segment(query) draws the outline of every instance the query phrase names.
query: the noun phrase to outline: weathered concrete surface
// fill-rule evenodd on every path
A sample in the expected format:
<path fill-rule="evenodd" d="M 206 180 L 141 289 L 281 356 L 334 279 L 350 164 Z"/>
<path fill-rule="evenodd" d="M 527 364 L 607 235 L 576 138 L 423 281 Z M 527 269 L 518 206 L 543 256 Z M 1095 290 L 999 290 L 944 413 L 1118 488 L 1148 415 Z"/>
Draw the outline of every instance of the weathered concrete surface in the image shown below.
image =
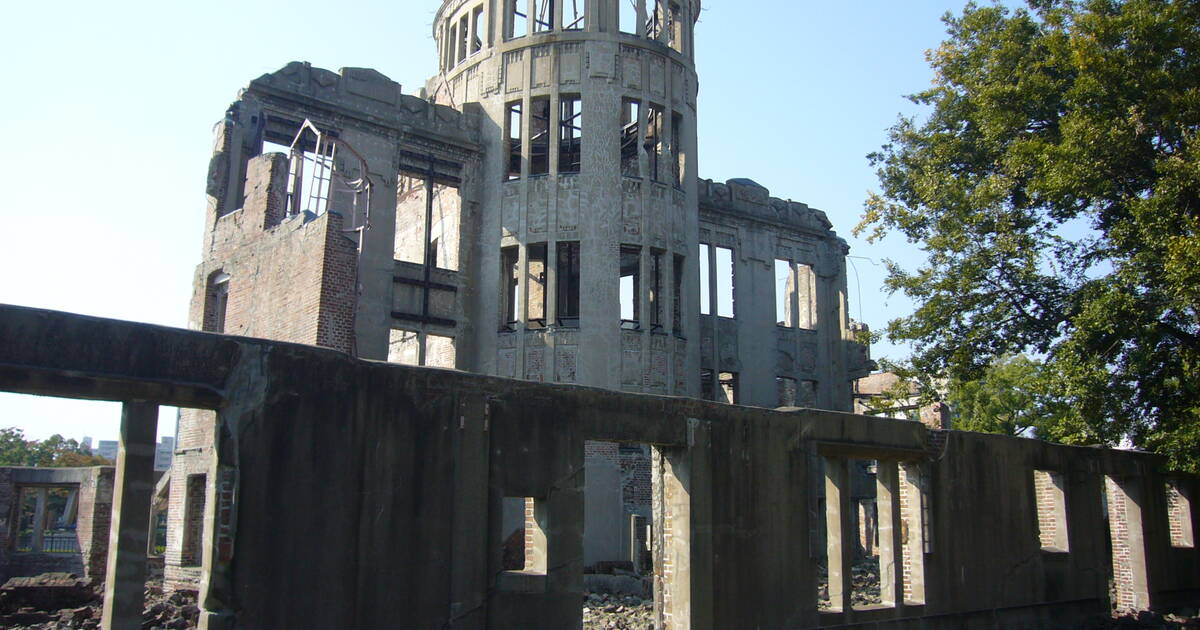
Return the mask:
<path fill-rule="evenodd" d="M 578 628 L 583 600 L 584 440 L 649 443 L 655 446 L 657 614 L 673 628 L 813 628 L 828 626 L 887 628 L 1066 627 L 1105 610 L 1111 546 L 1100 501 L 1106 477 L 1138 490 L 1141 530 L 1126 542 L 1143 545 L 1145 595 L 1151 606 L 1200 595 L 1200 571 L 1195 548 L 1171 547 L 1161 459 L 1143 454 L 1061 446 L 998 436 L 929 431 L 918 423 L 812 411 L 781 412 L 582 388 L 517 382 L 447 371 L 364 362 L 332 351 L 249 339 L 239 339 L 13 307 L 0 307 L 0 329 L 23 341 L 0 346 L 1 389 L 20 391 L 30 383 L 44 394 L 95 395 L 94 378 L 115 398 L 146 390 L 150 380 L 163 397 L 186 398 L 194 391 L 220 391 L 213 475 L 223 481 L 210 489 L 209 517 L 231 526 L 206 528 L 201 625 L 211 628 L 391 628 L 401 618 L 411 628 Z M 924 563 L 923 605 L 817 613 L 815 552 L 806 534 L 817 517 L 810 502 L 817 483 L 810 464 L 818 459 L 873 459 L 927 472 L 928 553 L 916 554 Z M 501 521 L 504 496 L 533 497 L 546 509 L 544 574 L 501 575 Z M 1056 470 L 1065 480 L 1069 553 L 1046 553 L 1040 547 L 1033 471 Z M 183 369 L 172 361 L 184 352 L 221 359 Z M 909 540 L 920 541 L 922 522 L 903 509 Z M 1171 475 L 1188 497 L 1200 490 L 1194 477 Z M 70 358 L 57 353 L 60 346 L 81 349 Z M 178 380 L 164 387 L 162 374 Z"/>

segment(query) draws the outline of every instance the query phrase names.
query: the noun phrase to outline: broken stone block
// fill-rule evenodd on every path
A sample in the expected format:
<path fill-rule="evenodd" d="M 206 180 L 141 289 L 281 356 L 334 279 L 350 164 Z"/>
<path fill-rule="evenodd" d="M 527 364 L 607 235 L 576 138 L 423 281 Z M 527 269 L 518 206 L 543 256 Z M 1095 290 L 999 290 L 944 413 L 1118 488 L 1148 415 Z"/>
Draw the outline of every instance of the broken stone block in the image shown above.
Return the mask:
<path fill-rule="evenodd" d="M 48 573 L 33 577 L 22 577 L 12 578 L 0 588 L 0 612 L 13 612 L 25 607 L 40 611 L 54 611 L 77 608 L 95 600 L 95 595 L 91 578 L 81 578 L 73 574 L 63 573 Z"/>

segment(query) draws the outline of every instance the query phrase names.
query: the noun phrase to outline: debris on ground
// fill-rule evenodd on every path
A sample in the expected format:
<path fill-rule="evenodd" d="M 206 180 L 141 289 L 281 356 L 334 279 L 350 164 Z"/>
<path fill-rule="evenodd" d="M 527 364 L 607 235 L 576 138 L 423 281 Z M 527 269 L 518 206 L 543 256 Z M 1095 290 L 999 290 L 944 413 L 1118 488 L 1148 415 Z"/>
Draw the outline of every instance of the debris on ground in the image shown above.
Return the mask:
<path fill-rule="evenodd" d="M 34 577 L 14 578 L 0 587 L 0 628 L 15 630 L 92 630 L 99 628 L 103 609 L 103 584 L 71 574 L 53 573 Z M 179 591 L 164 595 L 160 580 L 152 580 L 146 584 L 142 629 L 147 630 L 188 630 L 196 627 L 200 611 L 195 591 Z"/>
<path fill-rule="evenodd" d="M 592 593 L 585 596 L 583 611 L 583 630 L 654 630 L 654 601 L 631 596 L 621 596 Z"/>

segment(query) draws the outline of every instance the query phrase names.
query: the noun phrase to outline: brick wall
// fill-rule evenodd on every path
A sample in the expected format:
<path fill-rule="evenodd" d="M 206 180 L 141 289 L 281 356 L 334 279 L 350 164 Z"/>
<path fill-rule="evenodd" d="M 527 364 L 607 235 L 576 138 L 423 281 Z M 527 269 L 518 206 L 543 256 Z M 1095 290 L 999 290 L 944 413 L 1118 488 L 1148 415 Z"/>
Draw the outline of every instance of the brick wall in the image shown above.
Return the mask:
<path fill-rule="evenodd" d="M 1059 525 L 1063 522 L 1065 515 L 1061 514 L 1064 504 L 1060 477 L 1054 472 L 1035 470 L 1033 474 L 1034 489 L 1040 546 L 1044 549 L 1066 550 L 1060 536 L 1066 532 L 1059 532 Z"/>
<path fill-rule="evenodd" d="M 1191 513 L 1191 502 L 1181 488 L 1178 482 L 1171 480 L 1166 483 L 1165 488 L 1170 538 L 1173 547 L 1183 547 L 1187 548 L 1194 547 L 1194 534 Z"/>
<path fill-rule="evenodd" d="M 80 484 L 78 499 L 78 512 L 76 532 L 80 546 L 84 575 L 101 579 L 105 578 L 109 545 L 115 477 L 115 467 L 98 467 L 91 470 L 91 474 Z"/>
<path fill-rule="evenodd" d="M 164 587 L 170 590 L 194 590 L 199 586 L 200 568 L 185 563 L 183 550 L 187 518 L 187 489 L 189 477 L 208 473 L 211 465 L 212 452 L 211 447 L 216 418 L 214 412 L 184 409 L 180 411 L 179 431 L 176 443 L 177 451 L 172 463 L 167 500 L 167 541 L 164 556 Z"/>

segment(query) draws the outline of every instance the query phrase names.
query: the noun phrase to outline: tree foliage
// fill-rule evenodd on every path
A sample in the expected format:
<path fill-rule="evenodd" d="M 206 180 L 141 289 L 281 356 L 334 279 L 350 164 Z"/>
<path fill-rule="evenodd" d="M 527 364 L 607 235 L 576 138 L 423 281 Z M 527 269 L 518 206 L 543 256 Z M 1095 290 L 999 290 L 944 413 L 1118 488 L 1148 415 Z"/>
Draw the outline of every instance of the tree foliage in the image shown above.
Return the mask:
<path fill-rule="evenodd" d="M 927 262 L 914 271 L 889 262 L 888 290 L 904 292 L 918 305 L 914 314 L 889 322 L 889 338 L 913 343 L 915 368 L 962 382 L 978 379 L 996 359 L 1027 352 L 1046 357 L 1041 377 L 1070 413 L 1046 433 L 1069 443 L 1116 443 L 1123 438 L 1171 457 L 1173 466 L 1196 471 L 1200 445 L 1200 66 L 1200 3 L 1186 0 L 1028 0 L 1027 10 L 968 4 L 960 16 L 947 15 L 948 39 L 928 57 L 936 75 L 932 87 L 909 98 L 929 111 L 927 120 L 901 119 L 890 131 L 890 142 L 870 157 L 879 170 L 881 190 L 869 198 L 859 231 L 876 238 L 895 231 L 925 250 Z"/>
<path fill-rule="evenodd" d="M 26 440 L 22 430 L 15 428 L 2 428 L 0 432 L 0 465 L 9 466 L 54 467 L 81 467 L 111 465 L 111 460 L 88 453 L 73 439 L 66 439 L 56 434 L 45 440 Z"/>

